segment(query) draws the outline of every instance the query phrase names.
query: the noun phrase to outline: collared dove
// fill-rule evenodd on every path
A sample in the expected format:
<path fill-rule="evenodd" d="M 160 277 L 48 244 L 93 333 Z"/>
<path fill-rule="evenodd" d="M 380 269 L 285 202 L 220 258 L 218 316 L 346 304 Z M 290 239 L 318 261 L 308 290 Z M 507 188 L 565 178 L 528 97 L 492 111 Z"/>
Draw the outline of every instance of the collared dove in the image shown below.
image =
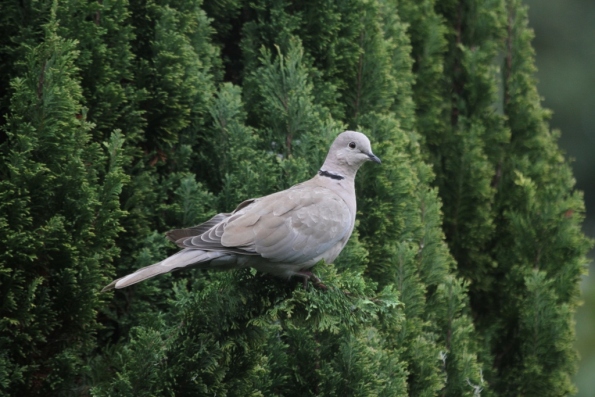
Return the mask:
<path fill-rule="evenodd" d="M 382 162 L 372 152 L 369 139 L 363 133 L 352 131 L 340 133 L 331 146 L 323 165 L 313 178 L 283 191 L 243 202 L 231 213 L 221 213 L 202 224 L 184 229 L 172 230 L 166 234 L 168 239 L 176 243 L 182 250 L 158 263 L 142 268 L 131 274 L 116 280 L 105 287 L 103 291 L 123 288 L 155 276 L 189 266 L 204 268 L 225 269 L 252 267 L 262 272 L 285 278 L 300 276 L 308 279 L 314 276 L 307 270 L 321 260 L 331 264 L 345 246 L 353 231 L 356 214 L 356 201 L 354 181 L 357 170 L 366 161 Z"/>

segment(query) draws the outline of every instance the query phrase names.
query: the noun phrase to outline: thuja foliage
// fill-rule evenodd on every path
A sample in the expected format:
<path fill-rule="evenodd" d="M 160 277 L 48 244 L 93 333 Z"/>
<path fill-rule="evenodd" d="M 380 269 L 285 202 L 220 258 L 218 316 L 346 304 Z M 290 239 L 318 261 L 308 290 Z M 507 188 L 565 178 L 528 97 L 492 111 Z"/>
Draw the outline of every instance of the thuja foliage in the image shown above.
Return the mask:
<path fill-rule="evenodd" d="M 444 228 L 449 246 L 457 261 L 458 273 L 470 282 L 469 296 L 476 329 L 482 336 L 484 358 L 488 363 L 485 374 L 494 392 L 504 395 L 570 395 L 574 389 L 570 378 L 576 364 L 576 355 L 569 343 L 573 338 L 572 313 L 578 302 L 578 280 L 584 269 L 584 253 L 589 244 L 579 229 L 584 212 L 581 194 L 573 190 L 574 181 L 569 166 L 556 144 L 557 133 L 548 128 L 548 111 L 541 108 L 534 78 L 534 54 L 530 44 L 532 33 L 527 26 L 527 13 L 519 0 L 485 2 L 435 2 L 431 15 L 446 22 L 442 30 L 416 28 L 413 40 L 421 44 L 412 51 L 420 64 L 417 95 L 430 106 L 418 109 L 418 130 L 426 140 L 427 155 L 433 164 L 444 207 Z M 417 8 L 404 4 L 406 18 L 414 27 L 429 5 Z M 431 65 L 442 65 L 443 73 L 437 73 Z"/>
<path fill-rule="evenodd" d="M 0 389 L 2 395 L 187 396 L 206 395 L 247 396 L 451 396 L 570 395 L 574 389 L 571 379 L 576 364 L 572 316 L 578 302 L 578 284 L 590 243 L 579 230 L 584 210 L 567 162 L 559 149 L 537 94 L 526 11 L 518 0 L 329 1 L 233 0 L 215 2 L 195 0 L 45 0 L 19 3 L 1 0 L 0 52 L 5 60 L 0 67 L 0 197 L 0 290 L 2 294 Z M 328 287 L 323 291 L 296 280 L 278 280 L 248 269 L 225 272 L 190 270 L 166 275 L 114 293 L 99 293 L 108 280 L 157 261 L 176 250 L 162 238 L 167 229 L 197 224 L 220 212 L 230 212 L 239 202 L 283 189 L 315 175 L 334 136 L 348 128 L 367 133 L 383 165 L 362 167 L 357 178 L 358 223 L 350 242 L 333 265 L 320 263 L 313 269 Z"/>
<path fill-rule="evenodd" d="M 27 48 L 20 67 L 24 72 L 11 81 L 12 98 L 4 130 L 7 140 L 1 145 L 2 167 L 0 225 L 2 244 L 1 276 L 2 304 L 2 359 L 0 378 L 4 393 L 8 395 L 44 394 L 72 389 L 77 383 L 86 359 L 96 346 L 96 332 L 101 327 L 97 319 L 99 309 L 107 302 L 105 297 L 92 293 L 96 285 L 107 280 L 105 269 L 120 254 L 114 240 L 120 231 L 119 220 L 123 214 L 118 199 L 123 185 L 128 179 L 122 168 L 122 150 L 124 136 L 116 129 L 105 142 L 92 142 L 90 130 L 94 127 L 87 119 L 75 61 L 78 54 L 75 42 L 58 36 L 54 15 L 42 28 L 43 40 L 39 45 Z"/>

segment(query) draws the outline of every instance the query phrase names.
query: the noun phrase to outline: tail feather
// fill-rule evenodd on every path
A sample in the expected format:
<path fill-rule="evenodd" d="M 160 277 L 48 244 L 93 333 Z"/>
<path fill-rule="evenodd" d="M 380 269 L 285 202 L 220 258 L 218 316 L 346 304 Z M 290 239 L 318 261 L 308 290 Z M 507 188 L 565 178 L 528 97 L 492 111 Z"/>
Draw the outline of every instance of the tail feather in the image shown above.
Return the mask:
<path fill-rule="evenodd" d="M 193 249 L 185 249 L 159 262 L 154 264 L 137 270 L 133 273 L 118 279 L 103 288 L 102 292 L 110 290 L 123 288 L 137 283 L 161 274 L 167 273 L 191 265 L 197 265 L 202 263 L 206 264 L 212 260 L 229 254 L 221 252 L 204 251 Z"/>

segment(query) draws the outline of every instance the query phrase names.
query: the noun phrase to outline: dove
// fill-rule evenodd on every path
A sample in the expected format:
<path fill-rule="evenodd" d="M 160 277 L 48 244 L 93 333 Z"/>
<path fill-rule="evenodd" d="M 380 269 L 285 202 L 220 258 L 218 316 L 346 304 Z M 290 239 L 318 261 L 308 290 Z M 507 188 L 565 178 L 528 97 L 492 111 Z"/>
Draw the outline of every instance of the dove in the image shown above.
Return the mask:
<path fill-rule="evenodd" d="M 308 269 L 323 259 L 327 263 L 332 263 L 345 246 L 354 228 L 356 216 L 355 176 L 361 165 L 367 161 L 382 162 L 372 151 L 370 141 L 362 132 L 346 131 L 339 134 L 332 144 L 322 166 L 313 178 L 282 191 L 265 196 L 244 201 L 232 213 L 221 213 L 199 225 L 167 232 L 166 237 L 182 249 L 175 254 L 157 263 L 140 269 L 109 284 L 102 291 L 124 288 L 155 276 L 191 266 L 207 269 L 230 269 L 251 267 L 261 272 L 288 279 L 294 276 L 317 280 Z"/>

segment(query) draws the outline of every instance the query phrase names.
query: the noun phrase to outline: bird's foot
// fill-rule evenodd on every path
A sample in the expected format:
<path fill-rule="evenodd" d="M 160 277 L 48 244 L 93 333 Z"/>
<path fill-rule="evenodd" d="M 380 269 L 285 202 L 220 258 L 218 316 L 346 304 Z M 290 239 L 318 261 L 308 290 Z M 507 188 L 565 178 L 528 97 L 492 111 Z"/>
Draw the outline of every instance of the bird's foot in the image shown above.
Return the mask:
<path fill-rule="evenodd" d="M 301 271 L 297 272 L 302 278 L 303 276 L 303 284 L 305 289 L 308 285 L 308 281 L 311 281 L 312 285 L 317 288 L 322 290 L 326 290 L 329 288 L 325 285 L 324 285 L 320 279 L 310 271 Z"/>

